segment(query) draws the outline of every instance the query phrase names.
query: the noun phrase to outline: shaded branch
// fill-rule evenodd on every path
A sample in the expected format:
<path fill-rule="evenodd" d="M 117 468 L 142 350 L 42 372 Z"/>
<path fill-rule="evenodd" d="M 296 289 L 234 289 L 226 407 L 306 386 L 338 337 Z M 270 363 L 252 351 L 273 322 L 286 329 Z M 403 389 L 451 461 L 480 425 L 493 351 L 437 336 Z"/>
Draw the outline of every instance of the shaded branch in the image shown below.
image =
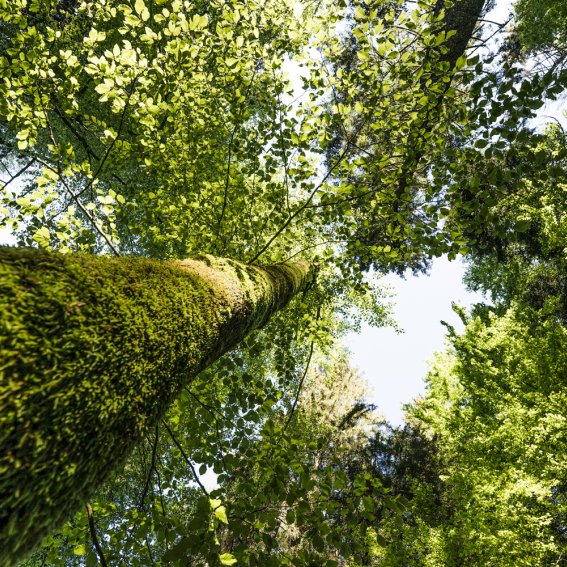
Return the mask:
<path fill-rule="evenodd" d="M 37 161 L 36 158 L 32 158 L 27 164 L 13 175 L 11 175 L 10 179 L 6 182 L 2 182 L 2 184 L 4 188 L 6 187 L 16 179 L 22 175 L 28 170 L 31 165 Z"/>
<path fill-rule="evenodd" d="M 140 501 L 139 507 L 143 509 L 145 498 L 147 494 L 155 466 L 156 457 L 159 435 L 159 427 L 160 426 L 156 425 L 155 433 L 155 437 L 152 450 L 152 456 L 149 470 L 146 481 Z"/>
<path fill-rule="evenodd" d="M 108 564 L 101 546 L 99 542 L 95 526 L 93 510 L 91 504 L 87 502 L 85 505 L 87 512 L 88 524 L 92 542 L 98 556 L 99 562 L 102 567 L 108 567 Z"/>
<path fill-rule="evenodd" d="M 191 471 L 195 481 L 203 492 L 208 498 L 209 494 L 205 487 L 200 480 L 198 475 L 192 463 L 185 452 L 183 448 L 169 427 L 165 420 L 162 419 L 161 422 L 164 426 L 168 432 L 171 438 L 179 450 L 180 450 L 181 454 L 189 467 Z"/>
<path fill-rule="evenodd" d="M 291 409 L 284 426 L 282 431 L 286 430 L 293 417 L 295 410 L 297 406 L 304 382 L 309 368 L 313 353 L 314 349 L 314 341 L 312 340 L 310 345 L 310 349 L 307 361 L 305 367 L 304 372 L 300 380 L 294 401 Z M 320 308 L 318 308 L 317 315 L 318 320 L 320 313 Z"/>

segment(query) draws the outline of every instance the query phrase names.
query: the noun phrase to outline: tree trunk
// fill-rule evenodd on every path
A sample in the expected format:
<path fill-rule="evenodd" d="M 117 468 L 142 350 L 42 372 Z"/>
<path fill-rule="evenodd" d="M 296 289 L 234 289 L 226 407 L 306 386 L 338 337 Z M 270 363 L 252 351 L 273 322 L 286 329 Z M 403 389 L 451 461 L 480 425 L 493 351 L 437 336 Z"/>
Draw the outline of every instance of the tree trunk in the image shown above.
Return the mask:
<path fill-rule="evenodd" d="M 450 8 L 445 8 L 445 0 L 438 0 L 433 11 L 437 14 L 443 9 L 445 9 L 445 17 L 443 21 L 443 30 L 447 33 L 454 30 L 457 33 L 446 41 L 445 45 L 447 49 L 446 53 L 440 55 L 440 60 L 449 62 L 451 70 L 454 67 L 457 61 L 465 52 L 473 36 L 474 31 L 488 2 L 487 0 L 455 0 Z"/>
<path fill-rule="evenodd" d="M 251 331 L 262 326 L 276 310 L 284 307 L 305 281 L 310 267 L 305 263 L 285 264 L 261 268 L 207 256 L 185 261 L 160 262 L 143 259 L 63 255 L 32 249 L 0 247 L 0 566 L 12 566 L 47 534 L 77 511 L 107 476 L 125 459 L 142 434 L 160 418 L 182 387 L 196 374 L 242 340 Z"/>

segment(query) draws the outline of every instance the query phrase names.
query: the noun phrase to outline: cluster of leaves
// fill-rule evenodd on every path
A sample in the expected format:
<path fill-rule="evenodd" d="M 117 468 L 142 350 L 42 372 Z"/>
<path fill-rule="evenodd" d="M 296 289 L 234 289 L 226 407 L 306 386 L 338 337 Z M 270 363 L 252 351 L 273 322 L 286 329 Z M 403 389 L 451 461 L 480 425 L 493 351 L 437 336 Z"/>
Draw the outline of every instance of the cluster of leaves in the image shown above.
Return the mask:
<path fill-rule="evenodd" d="M 353 2 L 353 15 L 347 39 L 339 38 L 326 50 L 336 75 L 333 87 L 333 107 L 337 108 L 332 125 L 333 138 L 325 153 L 335 181 L 339 183 L 341 199 L 330 198 L 333 208 L 347 206 L 353 210 L 342 229 L 344 235 L 356 235 L 347 240 L 348 255 L 363 266 L 400 271 L 425 269 L 431 257 L 461 251 L 465 244 L 458 231 L 443 231 L 443 220 L 448 214 L 444 187 L 430 182 L 431 167 L 446 153 L 448 144 L 457 136 L 469 118 L 462 93 L 471 80 L 470 65 L 478 64 L 478 59 L 467 59 L 465 49 L 470 40 L 484 3 L 466 0 L 444 10 L 443 2 L 432 2 L 411 10 L 401 2 Z M 346 121 L 340 114 L 340 110 L 353 107 L 355 111 Z M 463 21 L 454 21 L 459 12 L 467 14 Z"/>
<path fill-rule="evenodd" d="M 11 40 L 3 56 L 3 74 L 9 79 L 2 90 L 6 128 L 16 136 L 19 162 L 28 167 L 41 166 L 42 174 L 23 195 L 17 190 L 5 194 L 4 203 L 12 214 L 5 221 L 26 231 L 27 239 L 64 250 L 104 248 L 157 257 L 183 257 L 205 251 L 244 257 L 251 249 L 251 234 L 259 238 L 266 218 L 275 223 L 282 215 L 273 204 L 286 197 L 273 167 L 260 167 L 266 145 L 278 139 L 274 118 L 280 110 L 277 98 L 288 88 L 279 71 L 284 55 L 293 51 L 295 23 L 285 5 L 223 2 L 201 4 L 176 1 L 152 2 L 147 6 L 140 0 L 132 4 L 115 2 L 77 4 L 62 23 L 57 16 L 61 9 L 57 1 L 28 6 L 28 14 L 12 4 L 3 10 L 4 28 Z M 289 30 L 275 35 L 274 29 Z"/>
<path fill-rule="evenodd" d="M 531 0 L 518 0 L 514 6 L 516 21 L 513 34 L 508 46 L 509 52 L 515 56 L 525 60 L 530 56 L 535 56 L 538 64 L 547 67 L 564 67 L 567 60 L 567 36 L 566 32 L 567 16 L 567 8 L 564 2 L 556 0 L 546 0 L 539 2 Z"/>
<path fill-rule="evenodd" d="M 458 0 L 456 10 L 440 1 L 343 1 L 217 0 L 0 1 L 0 155 L 7 178 L 0 188 L 0 224 L 16 232 L 20 243 L 60 250 L 179 258 L 206 252 L 252 262 L 306 258 L 316 264 L 317 280 L 288 310 L 193 382 L 93 504 L 45 542 L 26 564 L 231 565 L 413 565 L 474 564 L 492 556 L 524 560 L 529 554 L 511 551 L 514 536 L 536 543 L 541 562 L 557 556 L 558 544 L 539 544 L 561 530 L 563 472 L 543 443 L 560 436 L 551 415 L 566 415 L 558 393 L 555 414 L 543 406 L 554 385 L 543 370 L 562 338 L 555 319 L 564 294 L 564 260 L 559 260 L 566 233 L 561 195 L 554 193 L 564 172 L 565 139 L 557 129 L 542 137 L 526 127 L 545 98 L 556 98 L 567 78 L 555 67 L 523 79 L 515 64 L 467 54 L 484 1 Z M 357 322 L 353 308 L 377 325 L 388 323 L 384 295 L 367 270 L 423 270 L 432 256 L 476 252 L 471 279 L 507 302 L 502 320 L 481 310 L 431 383 L 429 399 L 413 411 L 415 423 L 400 432 L 376 431 L 376 417 L 362 401 L 364 395 L 343 359 L 333 360 L 337 339 Z M 532 305 L 538 322 L 523 330 L 526 316 L 510 306 L 531 276 L 543 300 Z M 542 477 L 512 461 L 530 443 L 541 452 Z M 504 422 L 510 436 L 533 425 L 535 437 L 507 446 L 506 435 L 495 441 Z M 503 404 L 517 390 L 527 392 L 510 416 Z M 504 522 L 506 515 L 522 514 L 522 534 Z M 512 469 L 526 482 L 515 491 L 508 475 Z M 485 341 L 476 366 L 469 361 L 478 341 Z M 557 281 L 551 296 L 544 284 L 552 272 Z M 479 537 L 494 525 L 500 525 L 497 538 Z M 517 348 L 505 358 L 502 349 L 513 337 Z M 527 385 L 534 381 L 543 389 L 532 396 Z M 213 490 L 201 477 L 215 473 Z M 287 75 L 291 68 L 302 77 L 292 82 Z M 501 459 L 485 451 L 500 446 Z M 463 25 L 456 16 L 461 12 L 471 16 Z M 504 255 L 507 270 L 497 271 Z M 540 417 L 549 427 L 534 427 Z M 470 503 L 479 503 L 469 518 Z"/>
<path fill-rule="evenodd" d="M 425 436 L 426 446 L 437 455 L 432 476 L 416 474 L 433 456 L 414 454 L 413 469 L 401 471 L 403 481 L 410 489 L 411 506 L 403 519 L 392 518 L 382 524 L 382 533 L 389 542 L 378 565 L 449 565 L 549 565 L 560 561 L 567 545 L 565 534 L 565 490 L 566 472 L 563 456 L 566 450 L 565 427 L 567 396 L 561 378 L 565 372 L 566 331 L 564 326 L 536 311 L 511 307 L 502 315 L 491 313 L 470 319 L 463 334 L 452 338 L 450 351 L 437 357 L 427 378 L 428 391 L 425 398 L 409 409 L 408 419 Z M 408 459 L 407 452 L 398 463 Z"/>
<path fill-rule="evenodd" d="M 386 518 L 380 529 L 388 543 L 381 553 L 377 565 L 548 565 L 560 563 L 567 549 L 566 526 L 565 422 L 567 414 L 567 391 L 565 386 L 567 334 L 565 270 L 565 133 L 556 125 L 530 138 L 531 143 L 511 145 L 502 171 L 515 164 L 514 173 L 501 188 L 503 196 L 497 204 L 485 205 L 488 223 L 476 236 L 478 246 L 469 259 L 467 278 L 470 287 L 491 296 L 493 304 L 477 304 L 469 315 L 458 309 L 466 328 L 461 335 L 450 327 L 448 350 L 435 358 L 427 378 L 427 395 L 408 408 L 406 429 L 394 431 L 377 454 L 393 455 L 384 467 L 396 493 L 406 496 L 412 502 L 403 517 Z M 395 450 L 407 430 L 415 432 L 404 441 L 405 452 Z M 412 440 L 420 440 L 420 451 L 415 451 Z M 539 168 L 537 163 L 545 163 L 545 171 Z"/>
<path fill-rule="evenodd" d="M 448 213 L 445 183 L 430 183 L 431 165 L 439 162 L 454 139 L 472 133 L 479 122 L 465 106 L 467 84 L 483 69 L 472 69 L 464 51 L 483 6 L 482 0 L 462 0 L 458 9 L 443 10 L 443 2 L 425 2 L 410 10 L 401 2 L 324 3 L 313 6 L 301 3 L 209 2 L 204 5 L 171 0 L 127 3 L 27 3 L 23 0 L 1 10 L 4 40 L 2 106 L 8 160 L 18 166 L 3 189 L 4 224 L 21 233 L 21 241 L 68 251 L 77 249 L 178 257 L 205 252 L 248 260 L 282 260 L 297 254 L 318 255 L 323 263 L 334 261 L 348 277 L 371 265 L 384 269 L 424 268 L 429 257 L 463 250 L 467 241 L 454 226 L 448 231 L 442 228 Z M 300 69 L 303 93 L 285 77 L 286 63 L 292 58 Z M 20 173 L 29 179 L 25 190 L 10 184 Z M 473 10 L 465 25 L 455 18 L 460 9 Z"/>

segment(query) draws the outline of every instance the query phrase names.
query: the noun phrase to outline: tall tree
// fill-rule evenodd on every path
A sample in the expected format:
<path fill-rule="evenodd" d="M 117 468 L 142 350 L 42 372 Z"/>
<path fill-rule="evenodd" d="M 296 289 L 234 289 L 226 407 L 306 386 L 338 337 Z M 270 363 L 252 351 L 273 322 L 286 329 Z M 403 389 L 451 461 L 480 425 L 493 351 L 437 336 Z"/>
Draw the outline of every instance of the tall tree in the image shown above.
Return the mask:
<path fill-rule="evenodd" d="M 513 6 L 515 21 L 511 36 L 506 47 L 511 55 L 525 61 L 531 57 L 535 58 L 531 63 L 544 68 L 564 68 L 567 61 L 567 36 L 565 31 L 567 22 L 567 8 L 562 0 L 545 0 L 538 2 L 531 0 L 518 0 Z"/>
<path fill-rule="evenodd" d="M 424 543 L 430 558 L 444 565 L 481 564 L 488 562 L 498 565 L 549 565 L 560 561 L 566 550 L 565 527 L 565 468 L 561 456 L 565 450 L 564 428 L 567 394 L 561 379 L 565 371 L 565 327 L 555 320 L 532 309 L 522 312 L 511 307 L 505 314 L 471 318 L 463 335 L 453 337 L 451 351 L 436 360 L 428 377 L 428 392 L 424 400 L 415 404 L 409 414 L 420 423 L 426 434 L 436 436 L 439 450 L 445 463 L 440 472 L 446 504 L 429 502 L 446 516 L 442 524 L 433 523 L 415 507 L 420 542 Z"/>
<path fill-rule="evenodd" d="M 139 458 L 113 480 L 116 494 L 106 491 L 107 502 L 94 505 L 53 540 L 71 542 L 89 533 L 90 561 L 105 545 L 91 535 L 113 504 L 125 504 L 124 518 L 113 512 L 105 524 L 114 536 L 131 542 L 143 536 L 147 550 L 132 542 L 133 557 L 159 561 L 176 553 L 189 563 L 220 563 L 215 534 L 229 512 L 219 503 L 230 484 L 231 463 L 254 445 L 264 446 L 262 486 L 290 480 L 283 457 L 295 455 L 294 438 L 273 434 L 283 407 L 291 415 L 314 349 L 330 352 L 334 341 L 349 324 L 353 306 L 362 306 L 374 322 L 383 324 L 385 308 L 365 268 L 398 269 L 423 267 L 430 256 L 466 250 L 484 216 L 472 214 L 490 189 L 479 190 L 468 170 L 488 164 L 502 148 L 492 140 L 514 138 L 518 120 L 528 118 L 543 96 L 562 86 L 555 76 L 538 78 L 516 92 L 517 73 L 491 73 L 464 54 L 483 4 L 477 0 L 461 0 L 444 10 L 439 0 L 407 6 L 404 2 L 318 3 L 245 0 L 194 2 L 175 0 L 81 2 L 18 0 L 0 4 L 2 52 L 0 56 L 0 114 L 5 144 L 0 222 L 18 231 L 21 243 L 68 252 L 73 250 L 181 259 L 204 251 L 250 261 L 280 262 L 301 256 L 318 264 L 316 283 L 261 337 L 254 337 L 183 390 L 168 416 L 140 447 Z M 197 498 L 187 484 L 198 483 L 197 463 L 219 473 L 220 489 Z M 364 475 L 345 497 L 359 503 L 366 523 L 375 518 Z M 323 543 L 348 551 L 347 541 L 360 541 L 356 527 L 342 536 L 338 519 Z M 255 533 L 269 550 L 273 516 L 257 509 L 253 521 L 263 527 Z M 296 555 L 282 556 L 281 561 L 307 565 L 313 557 L 302 553 L 322 543 L 314 536 Z M 343 64 L 345 28 L 359 44 L 354 65 Z M 301 66 L 303 94 L 284 77 L 290 59 Z M 499 189 L 504 183 L 496 160 L 485 176 Z M 202 548 L 195 551 L 187 541 L 198 532 Z M 279 454 L 277 475 L 270 468 L 269 454 Z M 317 508 L 311 517 L 323 519 L 327 511 Z M 239 546 L 238 559 L 253 556 Z M 467 7 L 472 9 L 470 19 L 459 18 Z M 79 564 L 86 548 L 76 546 Z M 312 480 L 308 469 L 303 476 L 307 487 Z M 337 456 L 332 466 L 347 467 Z M 298 419 L 288 425 L 302 431 Z M 373 543 L 380 535 L 366 531 Z"/>
<path fill-rule="evenodd" d="M 378 419 L 375 408 L 364 402 L 368 387 L 358 373 L 349 367 L 343 355 L 335 356 L 327 353 L 326 360 L 316 356 L 314 367 L 304 377 L 304 384 L 290 411 L 275 416 L 265 425 L 257 442 L 232 471 L 228 482 L 226 501 L 230 519 L 221 542 L 227 551 L 236 552 L 243 564 L 255 562 L 259 565 L 281 565 L 295 558 L 306 564 L 337 565 L 341 560 L 359 563 L 366 555 L 365 537 L 373 519 L 373 504 L 386 497 L 381 483 L 365 475 L 365 468 L 346 474 L 352 462 L 367 443 L 369 434 Z M 258 519 L 257 509 L 263 510 Z"/>
<path fill-rule="evenodd" d="M 355 232 L 356 238 L 348 243 L 349 254 L 358 259 L 363 267 L 373 266 L 380 269 L 397 269 L 400 273 L 409 267 L 417 270 L 426 268 L 430 258 L 450 251 L 455 244 L 442 229 L 438 216 L 443 214 L 439 205 L 440 188 L 433 188 L 428 173 L 454 141 L 464 98 L 458 96 L 458 89 L 467 89 L 466 54 L 486 4 L 485 0 L 459 0 L 446 7 L 443 0 L 423 4 L 422 9 L 404 10 L 401 3 L 392 2 L 378 8 L 363 1 L 351 2 L 355 17 L 350 23 L 349 33 L 340 48 L 331 51 L 331 62 L 336 69 L 338 78 L 333 99 L 334 105 L 353 105 L 355 110 L 347 122 L 335 113 L 333 124 L 334 138 L 327 151 L 327 160 L 330 168 L 348 147 L 356 159 L 357 168 L 338 167 L 336 177 L 348 179 L 349 198 L 353 205 L 353 218 L 346 230 Z"/>
<path fill-rule="evenodd" d="M 260 268 L 208 257 L 167 264 L 146 260 L 64 256 L 41 251 L 1 247 L 0 279 L 2 320 L 0 393 L 1 453 L 0 457 L 2 509 L 0 519 L 0 565 L 11 565 L 56 526 L 68 518 L 125 459 L 142 434 L 157 423 L 175 396 L 196 374 L 236 344 L 252 330 L 262 326 L 273 312 L 285 305 L 302 286 L 308 273 L 308 264 L 292 264 Z"/>
<path fill-rule="evenodd" d="M 561 194 L 565 172 L 565 135 L 555 125 L 512 145 L 501 167 L 506 179 L 499 201 L 484 204 L 487 222 L 475 230 L 476 247 L 469 259 L 467 282 L 475 289 L 491 295 L 493 304 L 475 304 L 471 316 L 457 309 L 467 327 L 460 336 L 449 326 L 449 349 L 435 359 L 427 379 L 427 395 L 409 409 L 408 422 L 418 426 L 435 445 L 424 455 L 415 455 L 414 469 L 432 460 L 431 449 L 439 458 L 436 478 L 421 477 L 410 470 L 407 480 L 412 487 L 412 506 L 403 523 L 397 517 L 383 527 L 388 543 L 379 564 L 401 566 L 409 554 L 414 565 L 441 564 L 445 565 L 480 564 L 488 561 L 496 565 L 546 565 L 560 563 L 567 547 L 565 535 L 565 470 L 560 456 L 565 449 L 563 426 L 566 417 L 565 362 L 565 206 Z"/>

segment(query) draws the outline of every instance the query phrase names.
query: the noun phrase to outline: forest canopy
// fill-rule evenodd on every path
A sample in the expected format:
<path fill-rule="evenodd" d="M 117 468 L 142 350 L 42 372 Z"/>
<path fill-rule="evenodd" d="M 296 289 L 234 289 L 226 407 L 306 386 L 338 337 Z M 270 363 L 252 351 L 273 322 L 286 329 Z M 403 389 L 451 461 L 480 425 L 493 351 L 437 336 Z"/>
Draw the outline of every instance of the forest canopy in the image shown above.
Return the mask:
<path fill-rule="evenodd" d="M 183 381 L 114 459 L 118 465 L 99 486 L 83 486 L 72 496 L 85 505 L 76 515 L 37 530 L 39 541 L 13 544 L 23 565 L 260 565 L 331 566 L 558 565 L 566 552 L 565 388 L 567 292 L 566 137 L 560 120 L 540 118 L 543 105 L 561 98 L 567 86 L 566 12 L 563 0 L 516 0 L 507 22 L 492 22 L 485 0 L 207 0 L 0 0 L 0 228 L 10 232 L 25 258 L 45 258 L 24 272 L 22 298 L 44 265 L 151 265 L 162 274 L 189 258 L 255 275 L 262 266 L 298 262 L 309 274 L 285 309 L 248 326 L 230 352 Z M 376 326 L 393 325 L 388 294 L 379 281 L 385 273 L 426 273 L 435 257 L 466 258 L 468 287 L 484 292 L 487 301 L 460 315 L 466 328 L 461 335 L 449 326 L 447 351 L 434 358 L 425 395 L 408 406 L 405 426 L 396 429 L 383 421 L 368 400 L 363 378 L 351 366 L 340 339 L 365 321 Z M 134 284 L 121 275 L 128 294 L 135 286 L 151 307 L 131 331 L 138 340 L 148 328 L 188 315 L 177 303 L 159 300 L 159 277 Z M 152 351 L 136 346 L 136 359 L 142 369 L 161 359 L 174 376 L 185 371 L 169 353 L 172 337 L 165 331 Z M 82 297 L 37 331 L 46 360 L 59 360 L 48 345 L 54 326 L 65 327 L 90 300 Z M 31 359 L 11 320 L 0 319 L 0 352 L 17 356 L 22 369 Z M 130 390 L 102 395 L 104 408 L 150 387 L 142 372 Z M 6 360 L 0 360 L 0 399 L 8 400 L 14 386 Z M 101 358 L 99 375 L 117 376 L 124 359 L 110 355 Z M 0 541 L 18 541 L 19 535 L 0 509 Z M 28 300 L 29 321 L 50 320 L 50 301 L 34 307 Z M 0 476 L 11 477 L 9 449 L 1 446 Z M 0 413 L 0 423 L 8 432 L 18 418 Z M 0 290 L 8 290 L 10 269 L 1 267 Z M 91 268 L 84 281 L 111 281 Z M 133 403 L 120 410 L 133 419 L 140 410 Z M 46 493 L 21 513 L 41 508 Z M 31 396 L 48 388 L 36 379 Z M 104 447 L 104 431 L 91 434 Z M 0 553 L 0 566 L 15 560 Z M 93 320 L 103 330 L 107 319 Z M 89 464 L 87 449 L 79 457 Z"/>

